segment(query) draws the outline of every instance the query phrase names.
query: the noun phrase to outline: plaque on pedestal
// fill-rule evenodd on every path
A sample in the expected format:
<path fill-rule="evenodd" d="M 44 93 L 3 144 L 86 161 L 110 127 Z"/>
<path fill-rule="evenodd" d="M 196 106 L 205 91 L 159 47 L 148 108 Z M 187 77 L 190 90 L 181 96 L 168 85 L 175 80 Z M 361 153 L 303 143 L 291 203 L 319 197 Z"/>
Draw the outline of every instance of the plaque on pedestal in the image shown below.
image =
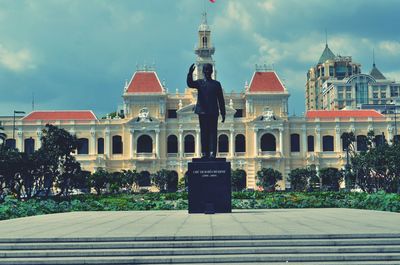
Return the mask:
<path fill-rule="evenodd" d="M 188 163 L 188 188 L 189 192 L 188 196 L 189 204 L 189 213 L 204 213 L 208 214 L 219 213 L 231 213 L 231 167 L 230 162 L 226 162 L 226 159 L 222 158 L 218 158 L 216 159 L 193 159 L 193 161 Z"/>

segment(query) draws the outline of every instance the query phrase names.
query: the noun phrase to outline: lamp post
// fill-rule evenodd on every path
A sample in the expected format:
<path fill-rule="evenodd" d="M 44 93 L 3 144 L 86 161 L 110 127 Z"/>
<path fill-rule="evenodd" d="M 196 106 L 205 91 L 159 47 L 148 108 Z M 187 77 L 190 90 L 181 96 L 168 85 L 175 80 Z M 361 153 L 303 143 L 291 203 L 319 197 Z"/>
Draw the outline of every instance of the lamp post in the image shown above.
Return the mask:
<path fill-rule="evenodd" d="M 15 114 L 25 114 L 25 112 L 23 111 L 18 111 L 14 110 L 13 113 L 13 138 L 15 141 Z"/>

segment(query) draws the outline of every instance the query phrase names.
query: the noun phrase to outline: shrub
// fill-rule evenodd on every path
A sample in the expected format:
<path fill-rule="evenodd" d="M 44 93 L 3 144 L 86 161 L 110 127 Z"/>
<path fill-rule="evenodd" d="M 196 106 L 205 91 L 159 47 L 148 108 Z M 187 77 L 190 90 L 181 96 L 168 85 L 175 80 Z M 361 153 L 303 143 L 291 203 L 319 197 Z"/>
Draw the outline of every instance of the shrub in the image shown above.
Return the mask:
<path fill-rule="evenodd" d="M 343 172 L 339 170 L 336 168 L 324 168 L 319 171 L 319 173 L 321 180 L 321 185 L 322 183 L 321 189 L 328 191 L 337 191 L 339 190 L 340 182 L 343 181 Z"/>
<path fill-rule="evenodd" d="M 294 191 L 303 191 L 303 192 L 308 190 L 313 189 L 314 184 L 315 180 L 317 177 L 316 170 L 313 168 L 308 167 L 306 168 L 299 168 L 292 170 L 289 174 L 289 180 L 291 184 L 291 190 Z"/>
<path fill-rule="evenodd" d="M 240 169 L 235 169 L 237 170 L 232 170 L 231 177 L 231 182 L 232 190 L 234 191 L 238 191 L 242 190 L 246 188 L 246 173 L 244 170 Z"/>
<path fill-rule="evenodd" d="M 274 169 L 270 168 L 262 168 L 261 170 L 257 172 L 257 185 L 262 187 L 265 191 L 275 191 L 275 190 L 277 186 L 277 181 L 282 180 L 282 174 L 278 171 Z"/>

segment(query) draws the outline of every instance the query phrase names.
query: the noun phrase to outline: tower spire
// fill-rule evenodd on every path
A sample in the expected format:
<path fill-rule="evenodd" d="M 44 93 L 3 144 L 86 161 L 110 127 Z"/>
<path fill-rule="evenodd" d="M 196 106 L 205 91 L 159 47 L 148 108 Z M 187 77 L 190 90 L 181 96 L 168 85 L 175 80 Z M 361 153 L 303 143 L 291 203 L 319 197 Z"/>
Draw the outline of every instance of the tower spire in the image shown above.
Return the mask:
<path fill-rule="evenodd" d="M 328 35 L 326 27 L 325 30 L 325 37 L 326 43 L 326 47 L 328 47 Z"/>

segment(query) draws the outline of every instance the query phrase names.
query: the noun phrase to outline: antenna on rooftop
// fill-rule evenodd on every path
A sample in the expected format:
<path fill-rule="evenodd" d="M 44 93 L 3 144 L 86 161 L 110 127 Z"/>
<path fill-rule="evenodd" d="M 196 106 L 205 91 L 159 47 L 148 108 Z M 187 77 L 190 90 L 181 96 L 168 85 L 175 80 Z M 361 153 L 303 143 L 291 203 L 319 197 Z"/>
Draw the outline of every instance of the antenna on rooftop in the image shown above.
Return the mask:
<path fill-rule="evenodd" d="M 375 67 L 375 58 L 374 47 L 373 50 L 373 67 Z"/>
<path fill-rule="evenodd" d="M 326 27 L 325 29 L 325 34 L 326 48 L 328 45 L 328 35 Z"/>

